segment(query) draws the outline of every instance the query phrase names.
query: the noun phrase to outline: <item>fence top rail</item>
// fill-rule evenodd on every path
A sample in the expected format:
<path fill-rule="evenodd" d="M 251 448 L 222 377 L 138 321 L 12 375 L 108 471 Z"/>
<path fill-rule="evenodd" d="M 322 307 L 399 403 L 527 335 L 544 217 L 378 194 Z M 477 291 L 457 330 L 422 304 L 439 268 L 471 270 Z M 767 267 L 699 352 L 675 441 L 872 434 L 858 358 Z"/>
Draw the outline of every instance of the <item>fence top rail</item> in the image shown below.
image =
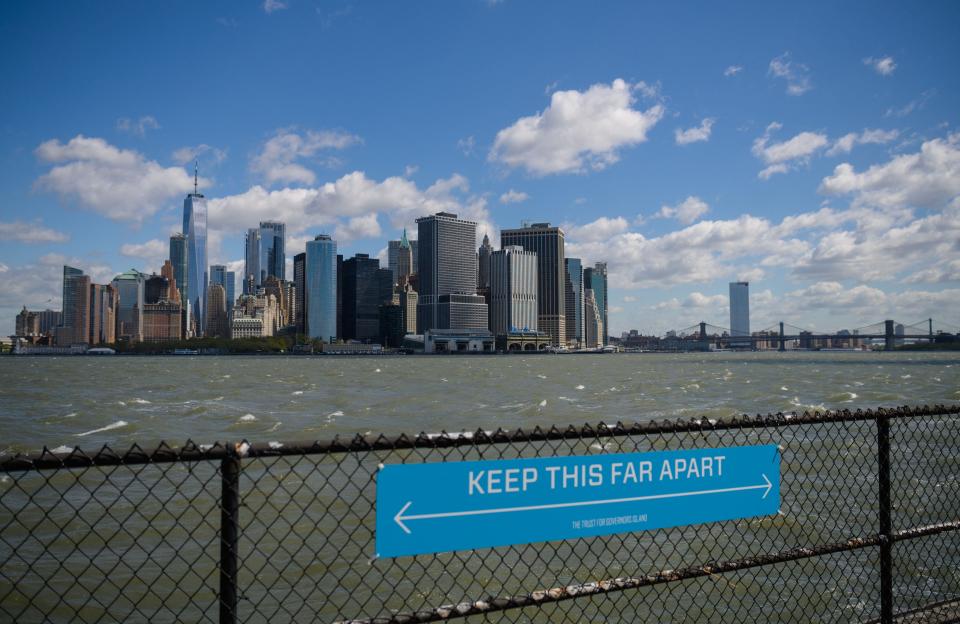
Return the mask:
<path fill-rule="evenodd" d="M 162 442 L 152 449 L 134 443 L 129 449 L 119 452 L 107 445 L 90 454 L 77 447 L 67 453 L 56 453 L 45 447 L 38 453 L 18 454 L 0 459 L 0 472 L 180 462 L 218 461 L 228 457 L 254 458 L 299 455 L 353 453 L 382 450 L 433 449 L 570 439 L 594 439 L 672 433 L 692 433 L 739 429 L 786 427 L 819 423 L 865 421 L 881 418 L 903 418 L 960 414 L 960 404 L 955 405 L 907 406 L 870 409 L 785 412 L 738 416 L 720 419 L 694 418 L 686 420 L 667 420 L 609 424 L 605 423 L 543 428 L 504 430 L 451 433 L 444 431 L 432 434 L 422 432 L 415 436 L 403 434 L 397 436 L 373 435 L 336 436 L 330 440 L 257 443 L 252 444 L 245 440 L 235 443 L 198 444 L 189 439 L 181 448 Z"/>

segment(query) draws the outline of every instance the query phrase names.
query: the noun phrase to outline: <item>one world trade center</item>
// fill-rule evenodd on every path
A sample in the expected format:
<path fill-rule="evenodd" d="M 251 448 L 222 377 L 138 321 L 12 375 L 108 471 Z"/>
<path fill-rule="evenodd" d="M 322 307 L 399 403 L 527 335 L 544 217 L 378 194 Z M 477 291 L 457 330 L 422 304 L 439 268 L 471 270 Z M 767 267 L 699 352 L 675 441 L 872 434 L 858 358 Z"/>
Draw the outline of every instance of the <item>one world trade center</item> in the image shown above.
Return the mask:
<path fill-rule="evenodd" d="M 206 324 L 205 309 L 208 281 L 207 246 L 207 205 L 205 197 L 198 192 L 198 171 L 195 163 L 195 179 L 194 192 L 187 195 L 184 201 L 183 216 L 183 233 L 187 240 L 187 275 L 186 294 L 189 304 L 191 317 L 188 327 L 194 327 L 196 336 L 202 334 Z"/>

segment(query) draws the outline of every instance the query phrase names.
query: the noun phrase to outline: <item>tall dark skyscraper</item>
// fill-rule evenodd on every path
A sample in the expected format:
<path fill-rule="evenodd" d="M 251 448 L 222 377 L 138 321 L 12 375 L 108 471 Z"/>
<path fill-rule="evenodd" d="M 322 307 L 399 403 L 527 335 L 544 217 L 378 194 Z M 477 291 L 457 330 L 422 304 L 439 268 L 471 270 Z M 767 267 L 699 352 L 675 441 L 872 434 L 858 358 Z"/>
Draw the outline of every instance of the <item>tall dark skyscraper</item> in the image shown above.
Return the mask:
<path fill-rule="evenodd" d="M 187 245 L 186 238 L 182 233 L 178 233 L 171 236 L 169 242 L 169 259 L 173 267 L 173 276 L 180 295 L 181 304 L 185 306 L 188 300 L 187 283 L 186 279 L 187 271 Z"/>
<path fill-rule="evenodd" d="M 293 323 L 295 326 L 297 335 L 306 334 L 306 311 L 305 307 L 306 299 L 305 295 L 306 279 L 306 252 L 294 256 L 293 260 L 294 296 L 295 300 L 294 307 L 294 316 Z"/>
<path fill-rule="evenodd" d="M 478 292 L 484 292 L 489 290 L 491 286 L 490 271 L 490 261 L 491 255 L 494 251 L 487 234 L 485 234 L 481 245 L 478 251 L 478 278 L 477 282 Z"/>
<path fill-rule="evenodd" d="M 184 201 L 183 212 L 183 232 L 186 237 L 187 257 L 186 273 L 187 293 L 194 325 L 198 334 L 202 334 L 205 324 L 204 310 L 206 305 L 208 280 L 207 243 L 207 204 L 204 195 L 198 193 L 197 172 L 195 165 L 195 191 L 187 195 Z"/>
<path fill-rule="evenodd" d="M 584 269 L 584 290 L 590 289 L 593 290 L 598 318 L 602 325 L 603 333 L 600 338 L 601 342 L 604 346 L 608 343 L 610 330 L 608 323 L 608 301 L 607 278 L 607 264 L 604 262 L 597 262 L 594 267 Z"/>
<path fill-rule="evenodd" d="M 251 228 L 247 230 L 245 238 L 245 257 L 242 294 L 255 294 L 255 287 L 261 283 L 260 252 L 261 247 L 260 242 L 261 236 L 260 229 L 256 228 Z M 254 288 L 254 292 L 250 292 L 252 284 Z"/>
<path fill-rule="evenodd" d="M 84 275 L 82 270 L 64 265 L 63 270 L 62 299 L 62 322 L 56 333 L 56 342 L 60 345 L 67 345 L 88 342 L 89 326 L 90 289 L 91 283 L 89 276 Z"/>
<path fill-rule="evenodd" d="M 566 341 L 580 346 L 583 342 L 584 322 L 583 310 L 584 300 L 584 274 L 581 260 L 577 258 L 565 258 L 565 302 L 566 324 Z"/>
<path fill-rule="evenodd" d="M 357 254 L 353 257 L 342 261 L 342 338 L 348 340 L 376 340 L 380 333 L 379 306 L 392 296 L 393 273 L 388 269 L 380 269 L 378 259 L 372 259 L 366 254 Z"/>
<path fill-rule="evenodd" d="M 262 285 L 266 278 L 272 275 L 280 280 L 285 280 L 285 223 L 269 222 L 260 222 L 260 276 L 258 284 Z"/>
<path fill-rule="evenodd" d="M 565 287 L 565 266 L 564 233 L 559 227 L 551 227 L 549 223 L 536 223 L 529 226 L 517 229 L 503 230 L 501 234 L 501 247 L 516 245 L 537 253 L 538 269 L 538 330 L 548 334 L 553 345 L 566 345 Z"/>
<path fill-rule="evenodd" d="M 486 306 L 483 298 L 476 295 L 477 280 L 476 241 L 476 223 L 460 219 L 454 214 L 441 212 L 434 215 L 417 219 L 418 229 L 419 255 L 417 268 L 419 293 L 417 315 L 418 334 L 433 329 L 462 329 L 460 326 L 444 327 L 443 319 L 449 319 L 449 323 L 456 324 L 458 318 L 472 318 L 475 314 L 462 315 L 455 309 L 459 306 L 467 306 L 471 309 L 478 309 L 478 305 Z M 444 298 L 445 311 L 442 320 L 440 312 L 440 296 L 458 295 Z"/>

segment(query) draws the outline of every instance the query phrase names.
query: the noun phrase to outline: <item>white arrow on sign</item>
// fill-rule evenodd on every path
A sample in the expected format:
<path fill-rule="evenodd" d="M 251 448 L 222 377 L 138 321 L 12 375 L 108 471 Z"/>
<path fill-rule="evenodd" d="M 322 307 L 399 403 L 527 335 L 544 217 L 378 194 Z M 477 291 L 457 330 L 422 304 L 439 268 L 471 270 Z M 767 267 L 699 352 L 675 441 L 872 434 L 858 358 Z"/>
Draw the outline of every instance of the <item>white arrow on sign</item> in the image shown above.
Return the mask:
<path fill-rule="evenodd" d="M 716 489 L 642 496 L 592 501 L 583 501 L 548 504 L 520 507 L 515 507 L 421 514 L 404 515 L 411 505 L 413 501 L 408 501 L 393 518 L 405 533 L 410 534 L 410 529 L 405 525 L 404 521 L 493 514 L 587 506 L 622 503 L 639 501 L 685 497 L 742 491 L 760 489 L 764 490 L 762 499 L 766 498 L 772 486 L 766 475 L 762 473 L 764 484 Z"/>

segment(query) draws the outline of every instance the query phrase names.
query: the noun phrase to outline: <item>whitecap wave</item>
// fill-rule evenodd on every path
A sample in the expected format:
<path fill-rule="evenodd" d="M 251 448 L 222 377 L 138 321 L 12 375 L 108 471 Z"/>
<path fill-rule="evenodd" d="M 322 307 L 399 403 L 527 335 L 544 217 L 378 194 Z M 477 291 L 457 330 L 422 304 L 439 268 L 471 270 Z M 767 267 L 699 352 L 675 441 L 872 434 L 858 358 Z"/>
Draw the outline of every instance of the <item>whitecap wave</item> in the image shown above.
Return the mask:
<path fill-rule="evenodd" d="M 82 433 L 74 434 L 79 437 L 87 436 L 93 434 L 107 431 L 127 426 L 128 424 L 125 420 L 120 420 L 100 428 L 88 431 Z"/>
<path fill-rule="evenodd" d="M 256 416 L 252 414 L 248 413 L 238 419 L 242 422 L 253 422 L 257 420 Z"/>

